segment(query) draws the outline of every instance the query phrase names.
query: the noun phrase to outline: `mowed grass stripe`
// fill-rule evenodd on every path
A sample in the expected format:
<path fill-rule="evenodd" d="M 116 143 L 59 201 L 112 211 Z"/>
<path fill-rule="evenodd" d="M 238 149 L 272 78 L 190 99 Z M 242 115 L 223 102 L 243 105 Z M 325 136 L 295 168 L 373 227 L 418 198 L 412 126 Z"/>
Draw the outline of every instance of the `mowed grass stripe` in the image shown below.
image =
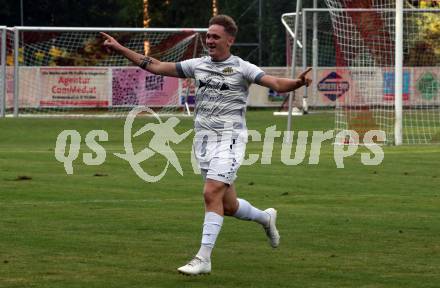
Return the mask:
<path fill-rule="evenodd" d="M 204 210 L 201 177 L 193 172 L 190 161 L 191 137 L 175 147 L 184 172 L 182 177 L 171 167 L 164 179 L 157 183 L 146 183 L 136 176 L 127 162 L 109 154 L 123 151 L 123 119 L 2 119 L 0 141 L 0 287 L 437 287 L 440 282 L 440 192 L 440 148 L 436 146 L 421 146 L 383 147 L 386 156 L 380 166 L 364 166 L 360 160 L 360 153 L 369 151 L 364 147 L 344 161 L 345 169 L 337 169 L 334 160 L 334 147 L 329 143 L 323 143 L 319 165 L 308 165 L 310 149 L 308 145 L 305 160 L 300 165 L 286 166 L 280 160 L 281 139 L 276 139 L 271 165 L 258 164 L 241 167 L 236 185 L 239 195 L 261 208 L 274 207 L 278 208 L 281 245 L 278 249 L 270 249 L 261 226 L 227 217 L 213 253 L 213 273 L 209 276 L 195 278 L 179 276 L 175 269 L 190 259 L 198 249 Z M 99 166 L 88 166 L 82 163 L 82 153 L 91 152 L 83 142 L 78 159 L 73 162 L 74 175 L 66 175 L 62 164 L 56 161 L 53 151 L 57 135 L 64 129 L 77 129 L 84 139 L 89 130 L 102 129 L 109 133 L 109 142 L 101 143 L 107 150 L 107 161 Z M 324 113 L 294 118 L 294 130 L 333 130 L 334 114 Z M 285 118 L 272 117 L 272 111 L 249 111 L 248 126 L 263 133 L 267 127 L 274 125 L 281 131 L 285 128 Z M 164 167 L 164 158 L 156 155 L 142 165 L 152 175 Z M 248 153 L 262 154 L 262 142 L 248 144 Z M 192 119 L 183 119 L 178 127 L 180 133 L 192 128 Z M 145 148 L 149 137 L 134 140 L 135 149 Z M 140 128 L 145 122 L 135 124 Z"/>

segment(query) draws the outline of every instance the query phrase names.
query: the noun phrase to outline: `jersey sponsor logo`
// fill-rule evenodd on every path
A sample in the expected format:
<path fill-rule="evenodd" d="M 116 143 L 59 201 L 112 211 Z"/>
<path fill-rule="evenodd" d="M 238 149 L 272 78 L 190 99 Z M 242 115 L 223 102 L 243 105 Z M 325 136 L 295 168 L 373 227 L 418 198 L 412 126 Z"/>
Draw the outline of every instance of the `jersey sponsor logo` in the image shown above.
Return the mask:
<path fill-rule="evenodd" d="M 225 78 L 221 75 L 207 75 L 204 79 L 200 79 L 198 82 L 197 101 L 195 101 L 200 103 L 197 108 L 197 112 L 199 112 L 199 108 L 203 108 L 199 105 L 207 105 L 208 102 L 218 102 L 219 100 L 225 93 L 222 93 L 230 90 L 229 84 L 225 83 Z"/>
<path fill-rule="evenodd" d="M 201 88 L 205 87 L 205 91 L 207 89 L 219 90 L 220 91 L 229 90 L 229 86 L 225 83 L 216 81 L 213 79 L 209 79 L 205 81 L 201 80 L 200 81 L 199 87 Z"/>
<path fill-rule="evenodd" d="M 343 79 L 339 74 L 335 72 L 332 72 L 328 75 L 318 83 L 317 88 L 318 86 L 318 91 L 323 92 L 324 96 L 328 98 L 328 99 L 332 101 L 336 101 L 339 97 L 343 96 L 350 88 L 350 86 L 349 82 Z"/>
<path fill-rule="evenodd" d="M 232 74 L 234 72 L 232 67 L 227 67 L 223 69 L 222 72 L 226 74 Z"/>

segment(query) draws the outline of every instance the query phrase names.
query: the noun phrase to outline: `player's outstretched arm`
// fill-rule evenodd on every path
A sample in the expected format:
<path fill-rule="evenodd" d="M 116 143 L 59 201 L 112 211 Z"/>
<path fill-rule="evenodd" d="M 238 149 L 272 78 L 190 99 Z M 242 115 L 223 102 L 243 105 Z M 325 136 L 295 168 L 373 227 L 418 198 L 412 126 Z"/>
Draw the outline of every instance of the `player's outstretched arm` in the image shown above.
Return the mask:
<path fill-rule="evenodd" d="M 176 66 L 176 63 L 168 62 L 162 62 L 149 56 L 145 56 L 134 51 L 122 45 L 116 40 L 111 36 L 103 32 L 99 32 L 105 40 L 103 44 L 107 49 L 112 50 L 122 55 L 140 67 L 152 73 L 166 76 L 179 77 Z"/>
<path fill-rule="evenodd" d="M 312 69 L 311 67 L 300 74 L 297 79 L 293 79 L 276 77 L 269 75 L 264 75 L 260 80 L 259 84 L 281 93 L 292 91 L 297 89 L 305 85 L 308 87 L 312 81 L 307 75 Z"/>

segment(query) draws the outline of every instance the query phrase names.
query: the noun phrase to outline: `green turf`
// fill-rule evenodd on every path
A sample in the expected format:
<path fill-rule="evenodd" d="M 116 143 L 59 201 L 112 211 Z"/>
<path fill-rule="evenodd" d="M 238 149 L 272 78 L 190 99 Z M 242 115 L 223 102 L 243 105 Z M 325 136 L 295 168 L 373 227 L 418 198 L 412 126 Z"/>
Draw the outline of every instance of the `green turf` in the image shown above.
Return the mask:
<path fill-rule="evenodd" d="M 174 146 L 184 171 L 182 177 L 172 167 L 159 183 L 146 183 L 139 179 L 126 162 L 111 153 L 123 151 L 123 119 L 0 119 L 0 287 L 327 287 L 440 287 L 440 146 L 417 146 L 385 147 L 385 159 L 380 166 L 365 166 L 361 164 L 359 153 L 369 151 L 364 148 L 345 161 L 345 169 L 337 169 L 333 157 L 333 145 L 328 141 L 323 145 L 319 165 L 309 165 L 306 160 L 299 166 L 286 166 L 280 162 L 280 139 L 276 143 L 271 166 L 258 164 L 241 167 L 236 185 L 239 195 L 261 208 L 276 207 L 279 212 L 278 224 L 282 239 L 279 249 L 270 249 L 263 231 L 257 224 L 226 218 L 213 255 L 213 274 L 201 277 L 185 277 L 176 273 L 176 268 L 189 260 L 198 249 L 203 216 L 202 183 L 199 175 L 194 175 L 190 162 L 191 138 Z M 63 129 L 78 129 L 84 139 L 89 130 L 103 129 L 109 132 L 109 142 L 100 143 L 107 149 L 107 161 L 101 166 L 85 166 L 81 155 L 74 163 L 74 174 L 69 177 L 54 156 L 55 140 Z M 293 119 L 295 130 L 330 130 L 333 125 L 333 114 L 322 113 Z M 285 128 L 285 118 L 274 118 L 269 111 L 249 111 L 248 127 L 261 131 L 274 124 L 280 131 Z M 154 156 L 144 166 L 147 171 L 159 171 L 164 163 L 163 158 Z M 261 154 L 263 143 L 249 143 L 247 152 Z M 186 118 L 179 126 L 179 133 L 191 128 L 193 122 Z M 146 139 L 138 139 L 135 144 L 138 150 L 144 148 Z M 81 153 L 91 151 L 82 143 Z"/>

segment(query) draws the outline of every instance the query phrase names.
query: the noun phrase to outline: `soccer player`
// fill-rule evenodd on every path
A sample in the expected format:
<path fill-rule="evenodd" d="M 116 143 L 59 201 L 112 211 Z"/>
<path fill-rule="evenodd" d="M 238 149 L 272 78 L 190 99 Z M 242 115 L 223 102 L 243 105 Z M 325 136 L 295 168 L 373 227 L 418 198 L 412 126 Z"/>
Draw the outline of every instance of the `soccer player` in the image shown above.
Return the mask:
<path fill-rule="evenodd" d="M 224 216 L 232 216 L 238 219 L 257 222 L 264 228 L 271 246 L 275 248 L 279 246 L 280 236 L 276 227 L 277 211 L 273 208 L 269 208 L 263 211 L 253 206 L 248 201 L 238 198 L 234 183 L 237 171 L 243 159 L 247 140 L 245 117 L 248 89 L 252 82 L 272 89 L 278 92 L 288 92 L 311 83 L 311 79 L 306 76 L 310 69 L 304 72 L 296 79 L 279 78 L 265 74 L 260 68 L 231 54 L 230 49 L 234 42 L 238 29 L 233 19 L 225 15 L 218 15 L 210 19 L 206 40 L 209 56 L 191 59 L 176 63 L 162 62 L 151 57 L 139 54 L 121 45 L 111 36 L 101 32 L 105 40 L 103 45 L 123 55 L 137 65 L 151 73 L 182 78 L 195 78 L 197 88 L 195 110 L 195 132 L 193 150 L 204 180 L 204 191 L 205 213 L 201 244 L 200 248 L 194 258 L 185 265 L 177 269 L 181 273 L 189 275 L 197 275 L 211 272 L 211 253 L 223 223 Z"/>

